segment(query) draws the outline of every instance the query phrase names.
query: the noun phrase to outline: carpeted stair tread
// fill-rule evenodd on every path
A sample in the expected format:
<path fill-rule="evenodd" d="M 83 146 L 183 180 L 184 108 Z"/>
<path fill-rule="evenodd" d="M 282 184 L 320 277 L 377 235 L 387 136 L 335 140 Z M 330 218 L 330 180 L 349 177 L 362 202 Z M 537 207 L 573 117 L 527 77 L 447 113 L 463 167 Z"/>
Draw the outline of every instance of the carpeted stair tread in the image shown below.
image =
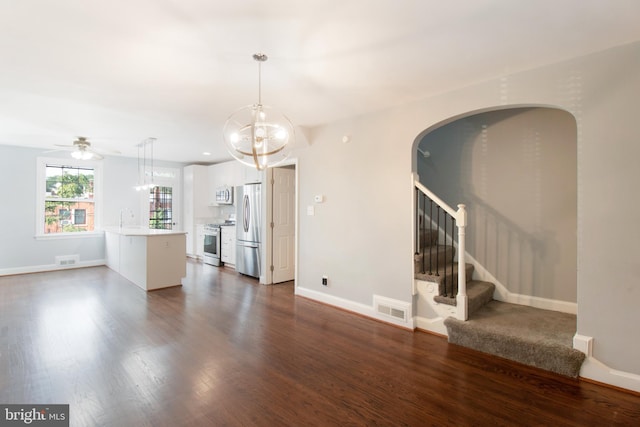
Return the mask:
<path fill-rule="evenodd" d="M 439 268 L 449 265 L 454 258 L 456 251 L 455 247 L 450 245 L 440 245 L 431 248 L 427 248 L 422 252 L 414 255 L 414 271 L 417 272 L 427 271 L 436 269 L 436 265 Z"/>
<path fill-rule="evenodd" d="M 472 280 L 467 283 L 467 311 L 469 316 L 478 311 L 480 308 L 493 299 L 493 294 L 496 286 L 490 282 Z M 455 306 L 457 305 L 455 297 L 434 296 L 434 301 L 445 304 Z"/>
<path fill-rule="evenodd" d="M 578 377 L 585 355 L 581 352 L 572 348 L 572 342 L 576 329 L 576 315 L 540 309 L 532 307 L 506 303 L 493 300 L 487 303 L 465 322 L 450 317 L 445 320 L 450 343 L 460 345 L 574 378 Z"/>

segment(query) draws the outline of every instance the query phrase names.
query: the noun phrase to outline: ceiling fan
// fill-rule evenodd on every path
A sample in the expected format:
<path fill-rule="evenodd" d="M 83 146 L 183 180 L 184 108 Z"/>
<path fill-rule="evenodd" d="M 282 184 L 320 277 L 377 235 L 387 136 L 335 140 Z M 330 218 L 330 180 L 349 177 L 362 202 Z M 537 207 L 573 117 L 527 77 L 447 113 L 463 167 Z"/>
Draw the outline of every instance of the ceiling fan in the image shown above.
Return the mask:
<path fill-rule="evenodd" d="M 88 160 L 93 159 L 100 160 L 104 158 L 100 152 L 114 154 L 120 154 L 120 152 L 115 150 L 110 150 L 100 149 L 93 147 L 86 137 L 79 136 L 73 143 L 72 145 L 67 145 L 55 144 L 55 146 L 64 148 L 63 150 L 71 151 L 71 156 L 76 159 L 81 160 Z M 57 149 L 45 152 L 45 153 L 61 151 Z"/>

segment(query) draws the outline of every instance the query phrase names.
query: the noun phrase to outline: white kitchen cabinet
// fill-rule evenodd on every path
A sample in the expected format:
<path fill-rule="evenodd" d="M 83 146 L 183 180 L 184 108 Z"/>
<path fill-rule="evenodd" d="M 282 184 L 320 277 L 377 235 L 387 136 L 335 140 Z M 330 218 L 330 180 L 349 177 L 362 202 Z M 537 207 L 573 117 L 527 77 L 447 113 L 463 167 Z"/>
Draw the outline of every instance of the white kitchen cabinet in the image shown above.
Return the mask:
<path fill-rule="evenodd" d="M 211 190 L 210 199 L 212 205 L 216 205 L 215 198 L 215 194 L 216 190 L 225 187 L 234 187 L 244 183 L 244 172 L 242 164 L 234 160 L 228 162 L 220 163 L 209 166 L 209 185 Z"/>
<path fill-rule="evenodd" d="M 247 183 L 253 183 L 262 182 L 264 171 L 260 171 L 253 167 L 251 167 L 241 164 L 243 171 L 243 182 L 237 185 L 241 185 Z"/>
<path fill-rule="evenodd" d="M 235 226 L 221 226 L 221 261 L 226 265 L 234 266 L 236 262 L 236 230 Z"/>
<path fill-rule="evenodd" d="M 204 255 L 204 248 L 205 234 L 204 230 L 205 226 L 204 224 L 196 224 L 196 243 L 195 253 L 198 259 L 203 259 Z"/>
<path fill-rule="evenodd" d="M 197 256 L 198 252 L 202 245 L 200 246 L 197 229 L 198 219 L 211 217 L 211 209 L 209 206 L 211 192 L 209 188 L 209 172 L 207 166 L 197 165 L 188 165 L 183 170 L 183 184 L 184 200 L 183 204 L 184 220 L 184 229 L 187 233 L 186 242 L 186 246 L 187 254 L 191 256 Z"/>

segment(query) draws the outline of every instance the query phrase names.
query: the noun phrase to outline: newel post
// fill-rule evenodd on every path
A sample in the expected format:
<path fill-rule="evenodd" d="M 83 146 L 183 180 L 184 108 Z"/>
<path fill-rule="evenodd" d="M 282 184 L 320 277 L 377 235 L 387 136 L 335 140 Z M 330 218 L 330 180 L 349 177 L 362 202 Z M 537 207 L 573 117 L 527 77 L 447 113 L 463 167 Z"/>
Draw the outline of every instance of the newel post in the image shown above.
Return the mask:
<path fill-rule="evenodd" d="M 464 204 L 458 204 L 458 209 L 456 213 L 456 224 L 458 228 L 458 293 L 456 299 L 456 318 L 459 320 L 467 320 L 468 316 L 467 303 L 466 282 L 465 243 L 465 230 L 467 223 L 467 213 Z"/>

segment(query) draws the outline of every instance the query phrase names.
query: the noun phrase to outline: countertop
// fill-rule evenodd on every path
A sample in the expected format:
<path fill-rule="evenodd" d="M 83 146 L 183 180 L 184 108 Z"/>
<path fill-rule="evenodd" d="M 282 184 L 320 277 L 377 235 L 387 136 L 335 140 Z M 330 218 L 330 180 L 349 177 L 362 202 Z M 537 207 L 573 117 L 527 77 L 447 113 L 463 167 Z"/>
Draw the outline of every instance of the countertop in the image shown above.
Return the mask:
<path fill-rule="evenodd" d="M 150 229 L 141 227 L 105 227 L 103 231 L 128 236 L 148 236 L 171 235 L 177 235 L 186 234 L 186 232 L 181 230 Z"/>

